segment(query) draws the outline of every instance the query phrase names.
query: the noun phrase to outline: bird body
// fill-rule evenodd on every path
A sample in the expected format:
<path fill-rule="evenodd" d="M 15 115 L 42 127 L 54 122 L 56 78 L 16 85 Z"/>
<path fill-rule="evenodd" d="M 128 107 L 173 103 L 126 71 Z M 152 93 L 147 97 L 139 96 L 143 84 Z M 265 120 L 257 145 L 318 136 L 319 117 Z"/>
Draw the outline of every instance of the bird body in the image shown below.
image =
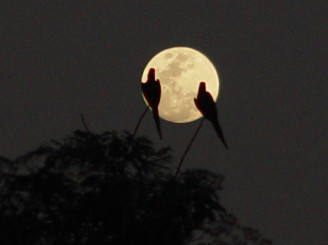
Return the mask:
<path fill-rule="evenodd" d="M 205 82 L 201 82 L 199 86 L 197 97 L 197 98 L 194 99 L 195 104 L 198 109 L 203 115 L 204 117 L 210 121 L 216 132 L 218 136 L 222 141 L 227 150 L 229 148 L 228 147 L 218 120 L 218 115 L 215 103 L 212 96 L 209 92 L 206 91 L 206 86 Z"/>
<path fill-rule="evenodd" d="M 146 82 L 147 83 L 141 83 L 141 88 L 144 96 L 148 104 L 151 109 L 153 114 L 153 118 L 155 122 L 158 133 L 160 138 L 162 139 L 162 135 L 160 125 L 158 106 L 160 101 L 161 93 L 161 88 L 159 79 L 155 80 L 155 69 L 151 68 L 148 73 L 148 78 Z"/>

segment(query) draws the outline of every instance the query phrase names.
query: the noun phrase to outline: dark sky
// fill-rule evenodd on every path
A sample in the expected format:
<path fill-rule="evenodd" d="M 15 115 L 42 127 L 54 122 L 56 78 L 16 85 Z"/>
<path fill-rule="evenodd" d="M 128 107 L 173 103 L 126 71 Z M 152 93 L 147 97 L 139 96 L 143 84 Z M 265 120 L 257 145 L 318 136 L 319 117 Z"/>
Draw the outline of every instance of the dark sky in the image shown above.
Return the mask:
<path fill-rule="evenodd" d="M 1 122 L 0 154 L 10 157 L 14 157 L 36 147 L 51 138 L 61 139 L 75 129 L 82 128 L 79 115 L 83 113 L 90 128 L 98 133 L 107 130 L 133 130 L 145 106 L 141 96 L 140 81 L 144 67 L 151 57 L 161 50 L 175 46 L 186 46 L 197 49 L 209 57 L 218 70 L 221 82 L 218 104 L 221 124 L 230 148 L 227 152 L 207 121 L 203 126 L 185 162 L 183 167 L 201 167 L 216 171 L 226 176 L 222 201 L 239 219 L 241 223 L 258 229 L 277 244 L 320 245 L 327 244 L 328 197 L 327 110 L 327 66 L 323 63 L 327 56 L 327 23 L 324 18 L 328 8 L 313 1 L 121 1 L 79 1 L 74 4 L 54 1 L 2 1 L 0 13 L 0 63 L 0 108 Z M 162 121 L 164 140 L 159 142 L 150 113 L 147 114 L 138 134 L 146 134 L 160 146 L 171 145 L 174 149 L 175 165 L 200 121 L 181 125 Z"/>

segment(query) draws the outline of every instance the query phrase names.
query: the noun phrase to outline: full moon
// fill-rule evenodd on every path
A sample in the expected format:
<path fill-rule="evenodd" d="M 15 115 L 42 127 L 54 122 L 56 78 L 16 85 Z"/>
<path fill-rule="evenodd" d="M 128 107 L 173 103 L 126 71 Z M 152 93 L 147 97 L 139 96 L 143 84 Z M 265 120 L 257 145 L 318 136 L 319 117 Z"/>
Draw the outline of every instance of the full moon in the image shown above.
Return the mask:
<path fill-rule="evenodd" d="M 193 99 L 197 97 L 199 83 L 203 81 L 206 83 L 206 90 L 212 94 L 214 100 L 217 99 L 219 91 L 219 78 L 216 70 L 214 66 L 211 62 L 205 55 L 194 49 L 186 47 L 174 47 L 162 51 L 155 55 L 147 64 L 143 72 L 141 80 L 144 84 L 147 80 L 148 72 L 150 68 L 155 68 L 155 78 L 160 80 L 161 88 L 161 97 L 159 105 L 159 116 L 165 120 L 176 123 L 184 123 L 191 122 L 203 116 L 196 107 Z"/>

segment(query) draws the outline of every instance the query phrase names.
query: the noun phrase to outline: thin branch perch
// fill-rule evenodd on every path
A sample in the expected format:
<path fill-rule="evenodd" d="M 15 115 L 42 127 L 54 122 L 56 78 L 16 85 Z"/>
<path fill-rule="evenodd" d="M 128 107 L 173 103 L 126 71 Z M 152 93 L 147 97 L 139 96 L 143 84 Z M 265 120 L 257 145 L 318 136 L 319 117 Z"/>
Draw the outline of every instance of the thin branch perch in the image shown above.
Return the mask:
<path fill-rule="evenodd" d="M 205 119 L 204 117 L 203 117 L 199 125 L 190 141 L 185 151 L 180 160 L 176 173 L 174 177 L 174 181 L 176 179 L 178 175 L 184 159 L 186 156 L 191 146 L 199 131 Z"/>
<path fill-rule="evenodd" d="M 139 127 L 145 115 L 149 108 L 148 105 L 145 110 L 142 114 L 138 121 L 138 122 L 132 136 L 132 140 L 136 134 Z"/>

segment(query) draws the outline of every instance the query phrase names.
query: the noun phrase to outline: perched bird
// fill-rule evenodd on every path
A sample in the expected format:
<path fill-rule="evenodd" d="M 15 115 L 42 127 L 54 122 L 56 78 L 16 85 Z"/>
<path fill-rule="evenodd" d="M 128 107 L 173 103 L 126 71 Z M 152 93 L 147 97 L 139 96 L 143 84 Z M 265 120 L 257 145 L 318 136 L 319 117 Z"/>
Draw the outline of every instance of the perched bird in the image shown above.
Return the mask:
<path fill-rule="evenodd" d="M 141 88 L 144 96 L 147 101 L 148 105 L 150 106 L 153 113 L 153 118 L 155 122 L 158 133 L 160 138 L 162 139 L 162 135 L 160 125 L 160 121 L 159 117 L 158 106 L 160 101 L 161 93 L 161 88 L 159 79 L 155 80 L 155 68 L 150 68 L 148 74 L 148 79 L 145 83 L 141 83 Z"/>
<path fill-rule="evenodd" d="M 197 93 L 197 98 L 194 98 L 194 100 L 195 104 L 198 109 L 203 115 L 203 116 L 211 122 L 218 136 L 222 141 L 227 150 L 229 148 L 228 147 L 221 129 L 218 119 L 218 115 L 215 103 L 212 96 L 209 92 L 206 91 L 206 86 L 205 82 L 201 82 L 199 85 L 198 94 Z"/>

